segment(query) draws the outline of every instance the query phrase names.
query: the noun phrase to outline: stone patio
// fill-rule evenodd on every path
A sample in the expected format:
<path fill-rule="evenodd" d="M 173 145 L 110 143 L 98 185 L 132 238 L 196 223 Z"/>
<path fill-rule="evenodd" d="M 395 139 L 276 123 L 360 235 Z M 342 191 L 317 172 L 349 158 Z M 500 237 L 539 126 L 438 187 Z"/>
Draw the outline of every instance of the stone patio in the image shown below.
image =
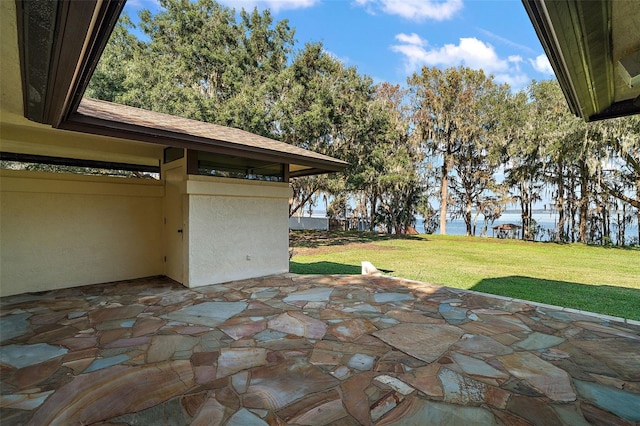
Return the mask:
<path fill-rule="evenodd" d="M 0 298 L 1 425 L 89 424 L 136 425 L 326 425 L 425 425 L 436 424 L 459 425 L 638 425 L 640 421 L 640 325 L 582 313 L 393 278 L 370 276 L 306 276 L 284 275 L 191 289 L 161 277 Z"/>

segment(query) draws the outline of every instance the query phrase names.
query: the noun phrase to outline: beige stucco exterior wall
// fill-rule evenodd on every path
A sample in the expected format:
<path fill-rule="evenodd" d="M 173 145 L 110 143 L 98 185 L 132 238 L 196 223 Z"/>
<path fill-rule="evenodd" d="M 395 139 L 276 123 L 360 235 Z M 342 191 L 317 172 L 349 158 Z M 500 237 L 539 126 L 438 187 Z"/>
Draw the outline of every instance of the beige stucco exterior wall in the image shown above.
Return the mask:
<path fill-rule="evenodd" d="M 187 215 L 185 236 L 188 240 L 187 249 L 189 253 L 185 274 L 186 280 L 185 285 L 193 287 L 287 272 L 289 267 L 288 244 L 288 204 L 291 193 L 288 184 L 282 183 L 263 182 L 188 175 L 186 190 L 188 199 L 186 215 Z"/>
<path fill-rule="evenodd" d="M 157 275 L 163 274 L 162 225 L 162 200 L 164 189 L 162 182 L 149 180 L 3 170 L 0 174 L 0 296 Z"/>

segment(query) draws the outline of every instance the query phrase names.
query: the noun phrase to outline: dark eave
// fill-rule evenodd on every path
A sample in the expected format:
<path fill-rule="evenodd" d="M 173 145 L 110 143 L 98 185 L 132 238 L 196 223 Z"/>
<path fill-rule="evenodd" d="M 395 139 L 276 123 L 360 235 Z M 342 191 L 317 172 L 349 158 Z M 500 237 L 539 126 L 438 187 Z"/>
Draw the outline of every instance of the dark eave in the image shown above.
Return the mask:
<path fill-rule="evenodd" d="M 76 1 L 70 0 L 53 1 L 47 0 L 36 0 L 24 1 L 16 0 L 17 22 L 23 85 L 24 115 L 30 120 L 58 127 L 77 107 L 124 5 L 125 0 L 109 0 L 105 1 L 89 0 Z"/>
<path fill-rule="evenodd" d="M 572 112 L 587 121 L 591 121 L 640 113 L 640 89 L 623 85 L 617 69 L 620 58 L 640 47 L 636 23 L 640 16 L 640 8 L 634 1 L 624 0 L 590 0 L 586 1 L 574 0 L 522 0 L 525 8 L 552 66 Z"/>

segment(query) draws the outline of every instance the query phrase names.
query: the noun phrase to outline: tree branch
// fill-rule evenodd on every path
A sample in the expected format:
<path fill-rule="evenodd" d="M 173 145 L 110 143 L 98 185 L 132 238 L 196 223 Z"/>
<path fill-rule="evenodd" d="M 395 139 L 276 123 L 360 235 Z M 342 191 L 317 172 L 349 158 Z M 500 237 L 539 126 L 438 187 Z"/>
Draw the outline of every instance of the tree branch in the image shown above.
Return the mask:
<path fill-rule="evenodd" d="M 629 197 L 624 194 L 623 193 L 612 188 L 607 185 L 601 177 L 600 182 L 601 186 L 609 195 L 619 199 L 631 205 L 636 208 L 640 209 L 640 201 Z"/>

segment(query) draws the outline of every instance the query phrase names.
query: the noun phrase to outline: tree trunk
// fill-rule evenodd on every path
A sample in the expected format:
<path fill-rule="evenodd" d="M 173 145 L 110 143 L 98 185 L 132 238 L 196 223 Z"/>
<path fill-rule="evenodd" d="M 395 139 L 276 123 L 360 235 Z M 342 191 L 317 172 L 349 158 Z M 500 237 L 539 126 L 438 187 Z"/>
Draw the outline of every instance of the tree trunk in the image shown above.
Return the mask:
<path fill-rule="evenodd" d="M 521 217 L 522 222 L 521 237 L 523 241 L 529 238 L 531 218 L 531 201 L 530 188 L 528 184 L 521 181 L 520 187 L 520 191 Z"/>
<path fill-rule="evenodd" d="M 638 207 L 637 210 L 636 221 L 637 219 L 638 239 L 637 244 L 640 244 L 640 207 Z M 640 199 L 640 176 L 636 181 L 636 197 L 639 201 Z"/>
<path fill-rule="evenodd" d="M 587 243 L 587 226 L 588 220 L 589 194 L 589 181 L 588 168 L 584 160 L 580 160 L 579 166 L 580 174 L 580 185 L 581 191 L 579 203 L 579 226 L 578 241 L 582 243 Z"/>
<path fill-rule="evenodd" d="M 625 245 L 626 221 L 626 204 L 622 202 L 622 222 L 620 219 L 620 214 L 617 208 L 617 202 L 616 205 L 616 210 L 618 226 L 617 245 Z M 639 224 L 640 227 L 640 221 Z"/>
<path fill-rule="evenodd" d="M 556 242 L 565 242 L 565 228 L 564 201 L 564 193 L 563 164 L 561 160 L 558 163 L 557 178 L 556 183 L 557 181 L 558 193 L 556 207 L 558 214 L 558 233 L 556 237 Z"/>
<path fill-rule="evenodd" d="M 528 216 L 527 221 L 528 237 L 532 239 L 530 240 L 535 240 L 535 236 L 532 235 L 531 232 L 532 231 L 531 226 L 533 210 L 533 198 L 532 194 L 533 190 L 533 185 L 530 180 L 528 187 Z"/>
<path fill-rule="evenodd" d="M 440 202 L 440 235 L 446 235 L 446 222 L 447 218 L 448 198 L 448 177 L 451 164 L 450 164 L 453 160 L 452 154 L 445 154 L 444 161 L 442 167 L 441 187 Z"/>
<path fill-rule="evenodd" d="M 465 203 L 465 209 L 464 218 L 466 226 L 466 235 L 468 236 L 472 236 L 472 224 L 471 219 L 472 213 L 471 215 L 472 205 L 471 200 L 467 198 L 466 202 Z"/>
<path fill-rule="evenodd" d="M 376 211 L 377 203 L 378 199 L 377 190 L 374 189 L 370 199 L 370 216 L 369 218 L 370 222 L 370 226 L 369 224 L 370 231 L 374 231 L 376 224 Z"/>

